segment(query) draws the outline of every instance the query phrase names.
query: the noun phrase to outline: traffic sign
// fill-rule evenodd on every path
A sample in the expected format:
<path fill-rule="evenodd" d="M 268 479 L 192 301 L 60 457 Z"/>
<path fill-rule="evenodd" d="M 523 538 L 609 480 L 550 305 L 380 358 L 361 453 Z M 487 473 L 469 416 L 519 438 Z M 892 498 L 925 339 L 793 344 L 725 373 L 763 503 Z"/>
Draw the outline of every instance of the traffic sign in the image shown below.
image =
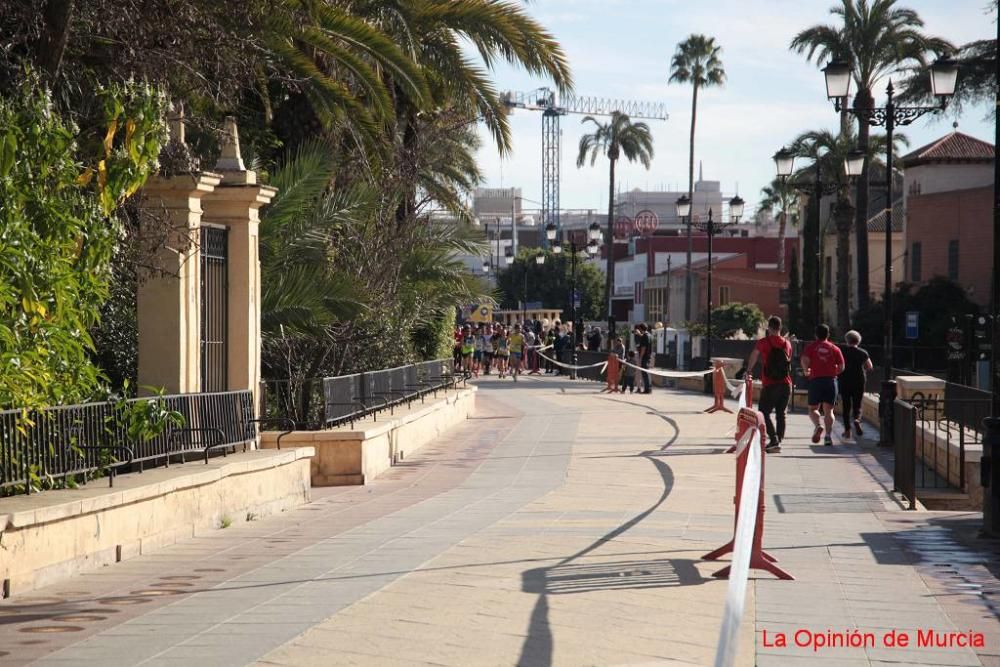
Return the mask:
<path fill-rule="evenodd" d="M 919 311 L 907 311 L 906 316 L 905 337 L 910 340 L 914 340 L 919 338 Z"/>

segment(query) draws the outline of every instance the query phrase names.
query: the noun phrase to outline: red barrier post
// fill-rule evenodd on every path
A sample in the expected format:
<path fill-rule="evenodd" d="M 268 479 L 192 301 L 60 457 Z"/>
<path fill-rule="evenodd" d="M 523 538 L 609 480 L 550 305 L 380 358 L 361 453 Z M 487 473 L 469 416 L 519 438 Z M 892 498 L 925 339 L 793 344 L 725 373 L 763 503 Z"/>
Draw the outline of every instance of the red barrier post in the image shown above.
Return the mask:
<path fill-rule="evenodd" d="M 620 367 L 618 355 L 612 352 L 608 354 L 608 359 L 606 369 L 607 383 L 604 391 L 610 393 L 619 393 L 619 383 Z"/>
<path fill-rule="evenodd" d="M 766 431 L 762 413 L 742 407 L 738 416 L 737 440 L 741 439 L 748 430 L 757 428 L 759 432 L 758 445 L 761 455 L 760 485 L 757 501 L 757 514 L 751 551 L 750 568 L 767 571 L 780 579 L 793 580 L 794 577 L 776 565 L 777 559 L 763 550 L 762 544 L 764 525 L 764 472 L 766 456 L 764 449 Z M 734 527 L 734 538 L 721 547 L 703 556 L 703 560 L 715 560 L 734 550 L 735 528 L 739 520 L 739 504 L 750 448 L 749 444 L 737 457 L 736 492 L 734 499 L 735 510 Z M 728 578 L 730 565 L 712 575 L 718 578 Z"/>
<path fill-rule="evenodd" d="M 712 406 L 704 410 L 705 413 L 713 413 L 718 411 L 722 411 L 728 413 L 733 413 L 724 404 L 726 385 L 723 373 L 722 363 L 716 360 L 715 365 L 715 369 L 712 374 L 713 380 L 713 391 L 714 401 Z"/>
<path fill-rule="evenodd" d="M 747 399 L 746 402 L 746 407 L 753 408 L 754 403 L 754 399 L 753 392 L 754 390 L 752 377 L 749 372 L 746 375 L 745 383 L 746 381 L 745 390 Z"/>

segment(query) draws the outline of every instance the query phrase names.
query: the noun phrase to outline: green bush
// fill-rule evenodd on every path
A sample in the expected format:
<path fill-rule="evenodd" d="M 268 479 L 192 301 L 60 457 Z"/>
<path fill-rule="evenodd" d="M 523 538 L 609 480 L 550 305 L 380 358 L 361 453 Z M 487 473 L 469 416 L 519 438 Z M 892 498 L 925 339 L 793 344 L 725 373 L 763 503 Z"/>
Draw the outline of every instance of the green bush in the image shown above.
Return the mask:
<path fill-rule="evenodd" d="M 101 376 L 87 354 L 93 347 L 89 331 L 97 321 L 100 307 L 107 297 L 111 257 L 118 237 L 118 227 L 113 214 L 118 205 L 138 189 L 154 167 L 164 133 L 160 121 L 161 99 L 143 86 L 96 90 L 95 97 L 102 105 L 100 127 L 80 130 L 56 112 L 48 93 L 30 76 L 19 94 L 0 100 L 0 372 L 0 408 L 29 408 L 82 401 L 92 397 L 101 385 Z"/>

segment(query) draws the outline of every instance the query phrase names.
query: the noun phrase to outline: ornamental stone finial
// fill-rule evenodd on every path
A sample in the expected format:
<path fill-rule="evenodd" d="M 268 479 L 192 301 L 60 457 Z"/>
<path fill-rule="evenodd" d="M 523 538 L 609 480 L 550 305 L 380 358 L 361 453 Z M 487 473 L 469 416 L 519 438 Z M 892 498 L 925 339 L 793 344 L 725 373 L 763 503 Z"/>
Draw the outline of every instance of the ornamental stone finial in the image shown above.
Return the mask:
<path fill-rule="evenodd" d="M 226 116 L 223 135 L 221 140 L 222 146 L 222 150 L 219 158 L 215 166 L 216 170 L 222 172 L 245 172 L 246 169 L 240 152 L 238 130 L 235 118 L 231 116 Z"/>

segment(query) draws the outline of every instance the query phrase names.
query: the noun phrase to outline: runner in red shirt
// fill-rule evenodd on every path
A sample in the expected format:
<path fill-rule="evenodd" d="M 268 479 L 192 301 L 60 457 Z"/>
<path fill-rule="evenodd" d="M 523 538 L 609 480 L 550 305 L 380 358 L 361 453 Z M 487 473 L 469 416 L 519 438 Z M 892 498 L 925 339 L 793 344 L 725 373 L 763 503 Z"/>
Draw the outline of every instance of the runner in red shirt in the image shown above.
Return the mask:
<path fill-rule="evenodd" d="M 824 443 L 827 447 L 832 445 L 832 430 L 834 418 L 833 412 L 838 393 L 837 376 L 843 371 L 845 364 L 843 354 L 839 348 L 828 340 L 830 331 L 827 325 L 821 324 L 816 327 L 816 340 L 806 347 L 801 358 L 801 365 L 809 381 L 808 398 L 811 419 L 815 428 L 812 438 L 812 443 L 818 443 L 824 430 L 820 423 L 820 416 L 818 409 L 822 407 L 826 434 Z"/>
<path fill-rule="evenodd" d="M 780 444 L 784 437 L 786 424 L 786 412 L 792 387 L 791 362 L 793 352 L 791 343 L 781 335 L 782 321 L 780 317 L 772 316 L 768 321 L 767 335 L 758 341 L 747 362 L 747 368 L 753 370 L 759 359 L 762 365 L 761 379 L 762 385 L 758 409 L 764 416 L 768 438 L 767 453 L 777 453 L 781 451 Z M 775 413 L 776 428 L 771 419 L 772 409 Z"/>

